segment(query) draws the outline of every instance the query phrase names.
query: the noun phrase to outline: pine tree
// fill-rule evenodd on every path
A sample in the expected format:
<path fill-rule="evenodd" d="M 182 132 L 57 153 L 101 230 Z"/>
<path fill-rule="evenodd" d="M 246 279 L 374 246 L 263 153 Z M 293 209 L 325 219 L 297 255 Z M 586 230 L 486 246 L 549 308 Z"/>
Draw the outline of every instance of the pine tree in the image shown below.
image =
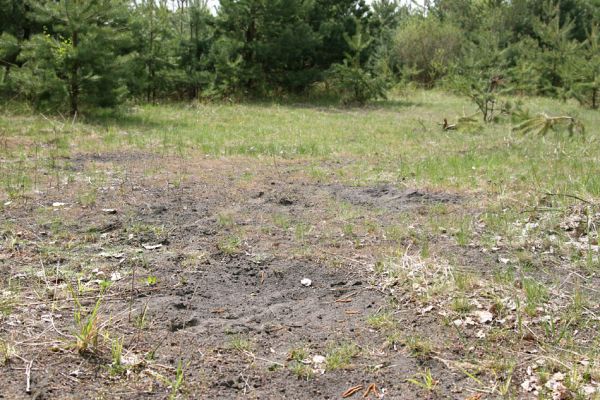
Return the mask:
<path fill-rule="evenodd" d="M 41 32 L 42 27 L 37 24 L 28 16 L 30 9 L 27 3 L 22 0 L 0 0 L 0 66 L 3 70 L 0 74 L 0 94 L 13 95 L 18 88 L 18 84 L 10 79 L 10 75 L 11 69 L 20 67 L 19 56 L 24 41 L 28 40 L 31 36 L 37 32 Z"/>
<path fill-rule="evenodd" d="M 7 33 L 15 37 L 20 40 L 29 38 L 32 27 L 31 21 L 27 17 L 27 12 L 29 11 L 27 3 L 21 0 L 0 0 L 0 33 Z"/>
<path fill-rule="evenodd" d="M 34 36 L 26 46 L 22 58 L 29 73 L 28 78 L 34 81 L 30 95 L 38 99 L 53 98 L 60 92 L 66 92 L 71 116 L 79 113 L 82 101 L 91 105 L 108 106 L 116 104 L 122 96 L 124 89 L 119 75 L 121 71 L 119 52 L 123 36 L 119 29 L 126 22 L 126 0 L 47 0 L 45 1 L 29 1 L 33 18 L 49 28 L 44 34 Z"/>
<path fill-rule="evenodd" d="M 208 3 L 204 0 L 190 0 L 189 4 L 186 4 L 178 10 L 177 15 L 180 22 L 178 66 L 185 74 L 184 90 L 190 98 L 197 98 L 201 91 L 205 90 L 209 87 L 213 76 L 210 71 L 210 50 L 215 41 L 214 22 L 214 18 L 208 8 Z"/>
<path fill-rule="evenodd" d="M 229 72 L 236 71 L 237 77 L 227 77 L 226 81 L 233 83 L 245 92 L 259 93 L 263 91 L 265 79 L 260 66 L 257 62 L 257 52 L 258 42 L 261 38 L 260 28 L 264 19 L 265 0 L 221 0 L 217 21 L 217 26 L 220 37 L 216 44 L 219 48 L 214 52 L 222 58 L 218 61 L 224 63 L 220 66 L 229 65 L 229 62 L 233 62 L 232 67 L 235 65 L 235 69 L 231 68 L 223 68 Z M 227 88 L 226 92 L 231 92 L 233 88 Z"/>
<path fill-rule="evenodd" d="M 141 0 L 137 4 L 131 17 L 130 27 L 136 53 L 134 60 L 135 75 L 131 83 L 133 91 L 137 94 L 144 94 L 147 102 L 156 102 L 160 95 L 168 95 L 174 86 L 174 75 L 177 71 L 176 66 L 176 52 L 177 48 L 174 16 L 165 0 Z"/>
<path fill-rule="evenodd" d="M 540 49 L 534 62 L 534 67 L 537 71 L 540 77 L 540 88 L 543 94 L 547 94 L 556 96 L 564 89 L 566 80 L 565 73 L 565 67 L 580 45 L 573 38 L 573 31 L 575 24 L 572 19 L 566 19 L 562 17 L 559 5 L 548 1 L 544 14 L 550 19 L 546 22 L 541 18 L 534 20 L 534 31 L 538 38 Z"/>
<path fill-rule="evenodd" d="M 369 100 L 381 97 L 385 97 L 385 81 L 380 77 L 375 76 L 365 68 L 365 63 L 363 61 L 363 55 L 369 47 L 372 41 L 357 19 L 355 34 L 351 36 L 347 34 L 343 35 L 350 50 L 345 53 L 345 58 L 342 63 L 335 64 L 331 67 L 330 76 L 336 88 L 340 93 L 343 103 L 349 104 L 353 103 L 364 104 Z"/>
<path fill-rule="evenodd" d="M 20 44 L 16 37 L 6 32 L 0 34 L 0 66 L 5 67 L 0 76 L 0 92 L 4 91 L 3 88 L 7 84 L 11 67 L 16 66 L 16 60 L 20 50 Z"/>
<path fill-rule="evenodd" d="M 361 26 L 369 33 L 370 22 L 372 17 L 372 13 L 369 7 L 364 0 L 314 0 L 309 17 L 309 22 L 315 32 L 317 32 L 321 38 L 321 44 L 317 49 L 315 57 L 316 63 L 320 69 L 327 70 L 333 64 L 342 62 L 350 49 L 344 35 L 355 35 L 357 26 L 355 21 L 358 20 Z M 363 55 L 363 57 L 368 57 L 367 51 Z"/>
<path fill-rule="evenodd" d="M 600 26 L 594 25 L 588 34 L 588 38 L 580 48 L 567 67 L 568 71 L 565 75 L 569 85 L 569 93 L 582 105 L 595 109 L 600 108 Z"/>
<path fill-rule="evenodd" d="M 236 68 L 240 73 L 236 80 L 245 93 L 264 95 L 274 92 L 300 92 L 322 78 L 332 64 L 343 62 L 344 53 L 350 50 L 344 38 L 345 34 L 353 35 L 356 31 L 354 20 L 359 19 L 364 26 L 368 26 L 369 10 L 363 0 L 314 0 L 221 0 L 217 20 L 218 31 L 220 38 L 215 44 L 231 50 L 238 49 L 239 53 L 229 55 L 229 60 L 234 61 L 240 56 L 242 61 Z M 367 57 L 367 51 L 362 56 Z"/>

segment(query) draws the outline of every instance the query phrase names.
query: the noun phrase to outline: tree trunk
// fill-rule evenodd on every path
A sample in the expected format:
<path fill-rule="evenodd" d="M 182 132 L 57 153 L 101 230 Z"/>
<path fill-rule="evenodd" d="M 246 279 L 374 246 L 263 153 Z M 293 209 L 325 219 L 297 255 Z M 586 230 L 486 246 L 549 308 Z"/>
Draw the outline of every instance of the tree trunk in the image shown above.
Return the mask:
<path fill-rule="evenodd" d="M 5 67 L 4 73 L 1 80 L 0 81 L 2 83 L 4 83 L 8 81 L 8 79 L 10 71 L 10 64 L 7 64 Z"/>
<path fill-rule="evenodd" d="M 76 57 L 72 68 L 70 80 L 70 114 L 74 117 L 78 112 L 78 108 L 80 88 L 79 83 L 79 63 Z M 77 49 L 78 43 L 78 32 L 74 31 L 72 34 L 72 45 L 74 49 Z"/>
<path fill-rule="evenodd" d="M 148 64 L 148 70 L 150 78 L 150 85 L 148 88 L 148 92 L 147 96 L 148 98 L 148 102 L 154 103 L 156 94 L 155 85 L 154 55 L 154 2 L 151 3 L 150 15 L 149 50 L 150 58 Z"/>

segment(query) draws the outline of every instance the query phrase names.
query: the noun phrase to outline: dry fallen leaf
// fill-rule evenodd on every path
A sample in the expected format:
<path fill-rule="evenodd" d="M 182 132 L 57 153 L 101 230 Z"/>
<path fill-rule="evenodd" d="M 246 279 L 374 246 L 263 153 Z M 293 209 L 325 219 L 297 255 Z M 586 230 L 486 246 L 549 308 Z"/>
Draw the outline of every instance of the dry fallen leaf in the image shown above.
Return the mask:
<path fill-rule="evenodd" d="M 115 258 L 120 259 L 118 258 L 123 258 L 125 254 L 123 253 L 114 253 L 106 252 L 102 252 L 99 254 L 101 257 L 110 258 Z"/>
<path fill-rule="evenodd" d="M 113 272 L 111 275 L 110 280 L 113 281 L 117 281 L 122 279 L 122 277 L 120 273 L 118 272 Z"/>
<path fill-rule="evenodd" d="M 423 314 L 430 312 L 434 307 L 433 305 L 430 305 L 420 310 L 420 313 Z"/>
<path fill-rule="evenodd" d="M 487 311 L 480 310 L 473 313 L 478 317 L 480 323 L 483 324 L 485 324 L 492 321 L 493 319 L 493 315 L 491 312 Z"/>
<path fill-rule="evenodd" d="M 315 364 L 321 364 L 325 363 L 326 359 L 324 356 L 320 355 L 315 355 L 314 357 L 313 355 L 312 362 Z"/>

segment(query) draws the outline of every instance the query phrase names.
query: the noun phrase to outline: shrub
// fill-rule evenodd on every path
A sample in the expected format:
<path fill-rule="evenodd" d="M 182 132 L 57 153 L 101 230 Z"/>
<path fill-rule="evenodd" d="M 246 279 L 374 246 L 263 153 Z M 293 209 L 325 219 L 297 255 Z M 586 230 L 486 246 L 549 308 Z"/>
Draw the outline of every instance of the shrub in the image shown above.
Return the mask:
<path fill-rule="evenodd" d="M 399 70 L 410 71 L 412 78 L 428 86 L 432 86 L 436 81 L 447 73 L 449 65 L 460 55 L 463 38 L 461 30 L 449 23 L 440 21 L 432 17 L 425 18 L 415 17 L 399 27 L 395 35 L 392 52 L 392 59 Z"/>

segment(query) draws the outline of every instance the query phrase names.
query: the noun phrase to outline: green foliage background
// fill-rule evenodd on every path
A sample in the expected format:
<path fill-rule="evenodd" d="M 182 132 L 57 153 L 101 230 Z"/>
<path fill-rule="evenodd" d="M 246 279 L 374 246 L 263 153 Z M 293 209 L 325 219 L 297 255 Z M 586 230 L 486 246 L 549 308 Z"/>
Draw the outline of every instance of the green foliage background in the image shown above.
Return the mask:
<path fill-rule="evenodd" d="M 74 114 L 98 107 L 113 107 L 126 100 L 151 102 L 191 99 L 229 99 L 325 95 L 349 103 L 363 103 L 385 95 L 386 89 L 394 85 L 441 86 L 462 92 L 489 87 L 489 79 L 501 77 L 503 88 L 515 94 L 540 95 L 576 100 L 585 107 L 598 108 L 600 102 L 599 51 L 600 0 L 438 0 L 426 2 L 426 6 L 407 5 L 396 0 L 376 0 L 368 5 L 362 0 L 222 0 L 215 11 L 203 0 L 185 0 L 174 3 L 163 0 L 0 0 L 0 97 L 27 100 L 40 109 Z"/>

